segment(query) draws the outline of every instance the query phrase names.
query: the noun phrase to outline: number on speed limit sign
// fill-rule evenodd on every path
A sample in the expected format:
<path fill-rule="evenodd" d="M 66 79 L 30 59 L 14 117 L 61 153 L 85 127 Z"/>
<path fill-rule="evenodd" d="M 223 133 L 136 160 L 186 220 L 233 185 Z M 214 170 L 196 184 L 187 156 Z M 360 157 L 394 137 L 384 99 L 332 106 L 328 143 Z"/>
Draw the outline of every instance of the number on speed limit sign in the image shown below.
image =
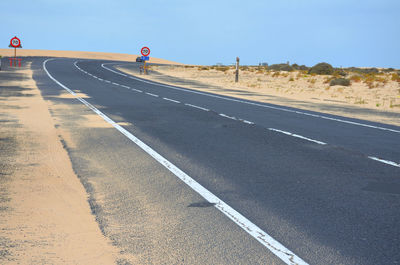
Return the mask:
<path fill-rule="evenodd" d="M 150 53 L 150 49 L 147 47 L 143 47 L 141 50 L 141 54 L 144 56 L 148 56 Z"/>
<path fill-rule="evenodd" d="M 21 42 L 19 38 L 15 37 L 11 39 L 10 43 L 12 47 L 16 48 L 20 46 L 21 44 Z"/>

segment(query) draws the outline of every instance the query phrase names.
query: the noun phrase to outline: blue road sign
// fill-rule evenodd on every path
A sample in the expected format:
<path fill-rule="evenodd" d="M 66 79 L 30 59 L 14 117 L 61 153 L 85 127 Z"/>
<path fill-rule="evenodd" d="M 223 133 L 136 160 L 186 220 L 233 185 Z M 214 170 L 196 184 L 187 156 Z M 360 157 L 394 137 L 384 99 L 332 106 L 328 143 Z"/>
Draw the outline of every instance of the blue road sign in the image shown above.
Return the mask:
<path fill-rule="evenodd" d="M 141 56 L 141 59 L 144 61 L 148 61 L 149 60 L 149 56 Z"/>

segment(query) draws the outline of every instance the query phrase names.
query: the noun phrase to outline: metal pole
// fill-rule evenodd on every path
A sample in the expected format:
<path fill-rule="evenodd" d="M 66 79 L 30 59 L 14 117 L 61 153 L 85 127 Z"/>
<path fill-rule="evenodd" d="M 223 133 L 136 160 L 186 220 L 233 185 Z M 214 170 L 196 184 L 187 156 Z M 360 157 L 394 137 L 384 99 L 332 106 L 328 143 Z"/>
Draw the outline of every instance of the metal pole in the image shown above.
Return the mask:
<path fill-rule="evenodd" d="M 237 57 L 236 60 L 236 69 L 235 78 L 235 82 L 238 82 L 239 80 L 239 57 Z"/>
<path fill-rule="evenodd" d="M 16 67 L 17 66 L 16 61 L 16 48 L 13 49 L 15 49 L 14 58 L 14 66 Z"/>
<path fill-rule="evenodd" d="M 144 74 L 147 75 L 146 61 L 145 59 L 144 64 Z"/>

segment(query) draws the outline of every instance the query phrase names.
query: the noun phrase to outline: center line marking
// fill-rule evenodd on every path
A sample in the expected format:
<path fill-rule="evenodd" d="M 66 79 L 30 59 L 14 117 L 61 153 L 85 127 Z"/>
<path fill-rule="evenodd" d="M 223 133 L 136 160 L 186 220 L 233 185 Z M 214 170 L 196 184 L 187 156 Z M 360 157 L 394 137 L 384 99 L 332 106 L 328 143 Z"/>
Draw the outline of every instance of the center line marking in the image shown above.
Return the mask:
<path fill-rule="evenodd" d="M 154 97 L 160 97 L 158 95 L 146 92 L 145 91 L 146 94 Z"/>
<path fill-rule="evenodd" d="M 230 116 L 223 114 L 219 114 L 219 116 L 220 116 L 234 120 L 239 120 L 235 117 Z"/>
<path fill-rule="evenodd" d="M 326 145 L 326 143 L 324 142 L 312 139 L 296 134 L 295 134 L 288 132 L 272 128 L 268 128 L 268 130 L 269 130 L 281 133 L 298 138 L 313 142 L 321 145 Z"/>
<path fill-rule="evenodd" d="M 46 63 L 55 59 L 48 59 L 43 62 L 43 68 L 47 75 L 56 83 L 71 94 L 78 100 L 98 115 L 133 142 L 167 169 L 210 203 L 214 204 L 214 207 L 220 211 L 245 231 L 287 264 L 294 265 L 309 265 L 307 263 L 268 234 L 245 217 L 216 196 L 184 172 L 154 150 L 132 134 L 84 99 L 80 97 L 74 92 L 54 78 L 48 71 L 46 67 Z"/>
<path fill-rule="evenodd" d="M 182 103 L 179 101 L 175 100 L 163 97 L 164 100 L 170 101 L 176 103 Z"/>
<path fill-rule="evenodd" d="M 386 160 L 371 156 L 368 156 L 368 158 L 373 160 L 378 161 L 392 166 L 399 167 L 400 169 L 400 163 L 397 163 L 392 161 Z"/>
<path fill-rule="evenodd" d="M 145 80 L 131 76 L 127 77 L 141 82 L 164 87 L 170 88 L 176 90 L 212 97 L 229 101 L 237 102 L 255 106 L 272 109 L 287 112 L 324 119 L 353 125 L 382 130 L 396 133 L 400 133 L 400 130 L 397 130 L 384 127 L 377 126 L 356 122 L 326 116 L 322 115 L 309 113 L 307 112 L 288 109 L 289 108 L 271 106 L 263 104 L 238 99 L 215 95 L 197 91 L 194 91 L 186 89 L 154 82 Z M 121 74 L 105 66 L 106 63 L 102 63 L 101 67 L 109 71 Z M 122 64 L 120 63 L 108 63 L 109 64 Z"/>
<path fill-rule="evenodd" d="M 202 110 L 206 111 L 210 111 L 211 110 L 202 107 L 190 104 L 186 104 L 188 103 L 184 104 L 184 105 L 188 106 Z"/>

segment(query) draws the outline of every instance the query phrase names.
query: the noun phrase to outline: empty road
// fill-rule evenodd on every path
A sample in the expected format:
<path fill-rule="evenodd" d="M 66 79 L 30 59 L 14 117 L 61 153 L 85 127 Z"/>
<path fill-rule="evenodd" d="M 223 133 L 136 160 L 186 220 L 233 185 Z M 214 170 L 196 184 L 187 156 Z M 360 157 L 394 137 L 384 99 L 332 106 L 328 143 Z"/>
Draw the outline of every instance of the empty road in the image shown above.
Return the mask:
<path fill-rule="evenodd" d="M 51 111 L 60 128 L 70 134 L 65 143 L 75 171 L 89 193 L 92 209 L 102 230 L 121 250 L 120 265 L 136 258 L 138 263 L 159 264 L 400 264 L 400 131 L 399 127 L 222 96 L 147 81 L 118 71 L 113 66 L 125 63 L 92 60 L 33 58 L 34 77 L 44 97 L 57 107 Z M 100 121 L 94 126 L 89 117 L 97 116 Z M 71 98 L 59 96 L 66 92 L 72 94 Z M 131 68 L 138 68 L 137 64 L 131 63 Z"/>

